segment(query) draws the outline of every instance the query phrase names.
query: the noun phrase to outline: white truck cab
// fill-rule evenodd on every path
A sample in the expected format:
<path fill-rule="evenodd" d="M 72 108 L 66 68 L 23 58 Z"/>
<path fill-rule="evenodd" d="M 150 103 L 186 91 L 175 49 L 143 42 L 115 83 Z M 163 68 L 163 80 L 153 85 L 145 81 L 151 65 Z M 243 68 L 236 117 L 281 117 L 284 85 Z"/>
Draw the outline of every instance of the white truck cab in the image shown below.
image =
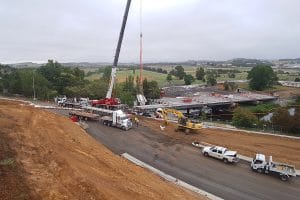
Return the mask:
<path fill-rule="evenodd" d="M 128 130 L 132 128 L 132 123 L 130 119 L 127 114 L 122 111 L 123 110 L 118 110 L 114 111 L 108 110 L 110 111 L 110 115 L 102 117 L 101 120 L 102 120 L 104 125 L 117 127 L 122 129 L 124 130 Z"/>
<path fill-rule="evenodd" d="M 256 155 L 253 159 L 251 163 L 251 169 L 258 171 L 260 173 L 262 173 L 267 163 L 265 157 L 265 155 L 263 154 L 256 154 Z"/>
<path fill-rule="evenodd" d="M 204 156 L 210 156 L 218 159 L 223 160 L 224 163 L 229 163 L 227 162 L 234 163 L 235 163 L 239 161 L 238 157 L 237 156 L 237 152 L 235 151 L 230 151 L 226 149 L 228 148 L 217 146 L 209 147 L 211 146 L 207 146 L 203 148 L 202 152 Z"/>
<path fill-rule="evenodd" d="M 59 105 L 61 105 L 67 101 L 67 97 L 64 95 L 60 96 L 59 96 L 55 98 L 55 102 Z"/>
<path fill-rule="evenodd" d="M 256 154 L 251 163 L 251 168 L 253 171 L 257 171 L 258 173 L 262 173 L 275 175 L 279 177 L 282 181 L 286 181 L 290 179 L 291 177 L 295 177 L 296 175 L 296 171 L 294 166 L 282 163 L 274 162 L 273 163 L 272 156 L 269 157 L 269 161 L 267 162 L 264 154 Z"/>

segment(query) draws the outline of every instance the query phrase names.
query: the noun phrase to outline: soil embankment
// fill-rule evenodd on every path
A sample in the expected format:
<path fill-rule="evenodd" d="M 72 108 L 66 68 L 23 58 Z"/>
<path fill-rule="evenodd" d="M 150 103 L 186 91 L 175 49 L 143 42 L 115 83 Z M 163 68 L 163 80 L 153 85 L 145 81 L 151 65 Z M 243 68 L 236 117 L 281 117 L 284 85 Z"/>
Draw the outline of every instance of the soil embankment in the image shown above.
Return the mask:
<path fill-rule="evenodd" d="M 49 112 L 16 102 L 4 101 L 0 99 L 0 199 L 111 199 L 201 199 L 201 197 L 167 182 L 147 171 L 114 154 L 85 133 L 84 130 L 66 118 Z"/>

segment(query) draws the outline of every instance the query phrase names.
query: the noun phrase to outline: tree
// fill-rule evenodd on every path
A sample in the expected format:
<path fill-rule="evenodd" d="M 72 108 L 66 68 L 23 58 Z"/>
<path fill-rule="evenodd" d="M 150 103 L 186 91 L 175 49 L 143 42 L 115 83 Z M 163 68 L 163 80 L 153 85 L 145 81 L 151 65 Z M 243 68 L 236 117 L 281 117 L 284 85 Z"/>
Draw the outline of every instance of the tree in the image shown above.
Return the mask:
<path fill-rule="evenodd" d="M 213 86 L 217 84 L 216 78 L 215 77 L 213 73 L 208 73 L 206 78 L 207 80 L 207 84 Z"/>
<path fill-rule="evenodd" d="M 109 84 L 101 79 L 97 79 L 99 80 L 94 80 L 86 83 L 85 86 L 85 90 L 87 90 L 87 93 L 90 98 L 95 99 L 101 99 L 105 97 L 107 91 L 108 85 Z"/>
<path fill-rule="evenodd" d="M 298 78 L 295 78 L 295 82 L 300 82 L 300 78 L 296 77 Z"/>
<path fill-rule="evenodd" d="M 71 87 L 81 85 L 85 84 L 84 83 L 84 71 L 79 69 L 79 68 L 72 69 L 67 67 L 62 66 L 61 64 L 56 61 L 55 62 L 52 60 L 48 60 L 48 64 L 44 65 L 37 69 L 37 73 L 41 74 L 44 77 L 48 80 L 50 86 L 49 86 L 51 90 L 56 90 L 59 94 L 63 94 L 67 91 L 64 90 L 68 87 Z"/>
<path fill-rule="evenodd" d="M 235 78 L 235 76 L 236 78 L 235 73 L 228 73 L 228 77 L 231 78 Z"/>
<path fill-rule="evenodd" d="M 136 94 L 136 90 L 134 82 L 134 78 L 131 74 L 130 76 L 126 77 L 126 79 L 124 84 L 123 91 L 130 92 L 131 94 L 131 95 L 135 96 Z"/>
<path fill-rule="evenodd" d="M 108 66 L 104 68 L 102 76 L 102 79 L 108 83 L 109 82 L 111 77 L 112 67 L 110 66 Z"/>
<path fill-rule="evenodd" d="M 158 99 L 160 96 L 160 90 L 158 86 L 158 83 L 155 81 L 150 81 L 149 83 L 147 79 L 144 79 L 143 84 L 143 90 L 144 96 L 148 99 Z"/>
<path fill-rule="evenodd" d="M 171 82 L 173 79 L 171 74 L 169 73 L 166 78 L 167 82 L 170 83 L 171 83 Z"/>
<path fill-rule="evenodd" d="M 136 89 L 136 94 L 141 94 L 142 92 L 142 88 L 141 81 L 139 76 L 136 76 L 136 87 L 135 91 Z"/>
<path fill-rule="evenodd" d="M 185 75 L 184 78 L 185 85 L 191 85 L 191 83 L 195 81 L 195 79 L 192 75 L 188 74 L 189 75 Z"/>
<path fill-rule="evenodd" d="M 233 117 L 232 121 L 234 126 L 240 127 L 251 128 L 257 126 L 259 122 L 256 116 L 247 109 L 246 109 L 239 107 L 234 110 Z"/>
<path fill-rule="evenodd" d="M 178 77 L 181 81 L 183 79 L 186 74 L 183 67 L 180 65 L 178 66 L 176 66 L 175 69 L 175 76 Z"/>
<path fill-rule="evenodd" d="M 297 126 L 299 127 L 298 123 L 299 117 L 297 120 L 296 118 L 297 114 L 296 116 L 297 111 L 294 115 L 295 116 L 291 116 L 287 108 L 278 108 L 273 114 L 272 119 L 271 119 L 273 124 L 277 127 L 286 132 L 297 132 Z M 298 130 L 299 132 L 299 129 Z"/>
<path fill-rule="evenodd" d="M 235 91 L 238 87 L 238 86 L 235 82 L 231 82 L 225 81 L 223 85 L 224 86 L 224 90 L 231 91 Z"/>
<path fill-rule="evenodd" d="M 168 73 L 174 76 L 176 76 L 176 73 L 174 69 L 173 69 Z"/>
<path fill-rule="evenodd" d="M 196 79 L 199 80 L 203 80 L 205 76 L 205 72 L 203 68 L 201 67 L 197 69 L 196 72 Z"/>
<path fill-rule="evenodd" d="M 264 65 L 259 65 L 257 66 L 252 68 L 250 72 L 248 72 L 248 76 L 247 79 L 250 80 L 249 83 L 250 88 L 254 90 L 262 90 L 266 88 L 271 87 L 277 80 L 278 82 L 278 78 L 276 74 L 270 66 Z"/>

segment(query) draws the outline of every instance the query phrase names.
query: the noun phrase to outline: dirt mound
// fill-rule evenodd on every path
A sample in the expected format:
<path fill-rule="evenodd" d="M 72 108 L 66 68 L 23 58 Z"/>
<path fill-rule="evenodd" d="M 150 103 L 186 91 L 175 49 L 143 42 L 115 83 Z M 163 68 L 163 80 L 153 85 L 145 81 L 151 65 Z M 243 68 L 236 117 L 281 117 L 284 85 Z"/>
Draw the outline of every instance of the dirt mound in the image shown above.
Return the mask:
<path fill-rule="evenodd" d="M 1 172 L 0 177 L 0 199 L 118 199 L 199 199 L 201 198 L 190 192 L 162 180 L 158 177 L 147 171 L 119 157 L 111 152 L 88 135 L 78 126 L 66 118 L 52 113 L 15 102 L 11 102 L 0 100 L 0 168 Z"/>
<path fill-rule="evenodd" d="M 190 144 L 194 141 L 205 142 L 210 144 L 224 146 L 231 149 L 239 151 L 238 153 L 249 157 L 253 157 L 257 153 L 263 153 L 267 155 L 272 155 L 274 161 L 282 162 L 291 164 L 296 166 L 298 170 L 300 167 L 300 140 L 279 137 L 273 136 L 261 135 L 248 133 L 241 131 L 231 131 L 218 129 L 206 128 L 200 130 L 199 133 L 193 134 L 186 134 L 182 132 L 175 132 L 176 124 L 171 123 L 166 127 L 164 131 L 161 131 L 159 126 L 162 122 L 152 119 L 144 118 L 140 121 L 144 124 L 160 133 L 167 135 L 173 138 L 188 144 Z"/>

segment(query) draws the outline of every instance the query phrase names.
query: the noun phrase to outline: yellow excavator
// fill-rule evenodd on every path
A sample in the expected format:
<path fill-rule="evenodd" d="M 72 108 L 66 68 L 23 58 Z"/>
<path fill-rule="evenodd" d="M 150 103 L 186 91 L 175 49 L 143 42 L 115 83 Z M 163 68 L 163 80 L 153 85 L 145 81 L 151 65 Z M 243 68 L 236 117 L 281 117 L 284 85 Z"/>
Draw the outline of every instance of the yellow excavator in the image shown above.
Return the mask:
<path fill-rule="evenodd" d="M 195 123 L 191 122 L 188 118 L 183 115 L 183 113 L 175 109 L 162 108 L 158 108 L 156 112 L 157 112 L 157 114 L 161 116 L 164 120 L 165 125 L 169 124 L 168 123 L 169 117 L 170 114 L 176 116 L 178 120 L 178 125 L 175 131 L 184 131 L 185 133 L 196 132 L 196 131 L 201 129 L 202 128 L 202 124 L 200 123 Z"/>

